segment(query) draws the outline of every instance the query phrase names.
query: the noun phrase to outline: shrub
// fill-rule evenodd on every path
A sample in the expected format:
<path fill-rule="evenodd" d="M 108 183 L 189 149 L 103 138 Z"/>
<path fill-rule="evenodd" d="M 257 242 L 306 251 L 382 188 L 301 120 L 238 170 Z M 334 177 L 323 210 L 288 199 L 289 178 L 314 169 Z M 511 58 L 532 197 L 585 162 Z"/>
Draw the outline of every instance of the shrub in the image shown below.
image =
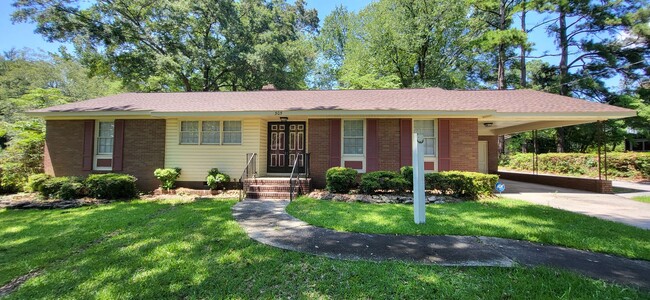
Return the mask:
<path fill-rule="evenodd" d="M 476 199 L 480 196 L 489 195 L 493 193 L 493 190 L 498 180 L 498 176 L 489 174 L 471 172 L 447 171 L 446 172 L 432 173 L 425 174 L 425 181 L 426 189 L 431 190 L 437 190 L 444 194 L 451 195 L 455 197 L 467 199 Z"/>
<path fill-rule="evenodd" d="M 540 172 L 568 175 L 586 175 L 592 177 L 598 177 L 598 159 L 597 154 L 591 153 L 548 153 L 538 155 L 538 164 Z M 608 171 L 608 175 L 616 177 L 639 178 L 650 178 L 650 153 L 627 152 L 627 153 L 616 152 L 612 153 L 607 153 Z M 528 153 L 515 153 L 508 156 L 500 161 L 500 166 L 506 167 L 515 170 L 521 170 L 528 171 L 532 170 L 532 154 Z"/>
<path fill-rule="evenodd" d="M 135 183 L 137 179 L 133 175 L 109 173 L 107 174 L 95 174 L 88 176 L 84 182 L 84 186 L 87 192 L 87 195 L 94 198 L 103 199 L 131 199 L 137 197 L 137 189 Z"/>
<path fill-rule="evenodd" d="M 54 177 L 47 180 L 43 183 L 41 187 L 40 194 L 45 198 L 51 198 L 67 200 L 74 199 L 78 198 L 83 196 L 83 179 L 79 177 Z"/>
<path fill-rule="evenodd" d="M 360 187 L 361 192 L 368 194 L 373 194 L 381 190 L 383 191 L 387 191 L 391 190 L 397 192 L 402 192 L 408 187 L 409 183 L 400 173 L 391 171 L 377 171 L 364 174 L 361 178 Z"/>
<path fill-rule="evenodd" d="M 408 190 L 413 190 L 413 170 L 412 166 L 403 166 L 400 170 L 400 172 L 402 176 L 408 183 L 408 184 L 405 188 Z"/>
<path fill-rule="evenodd" d="M 161 181 L 161 188 L 168 190 L 174 188 L 175 183 L 181 173 L 181 168 L 159 168 L 154 171 L 154 175 L 157 179 Z"/>
<path fill-rule="evenodd" d="M 0 152 L 0 164 L 2 171 L 0 171 L 0 190 L 4 190 L 4 192 L 16 192 L 22 190 L 31 174 L 43 173 L 43 162 L 44 132 L 43 123 L 39 121 L 20 121 L 10 126 L 7 134 L 10 138 L 6 148 Z"/>
<path fill-rule="evenodd" d="M 29 176 L 25 189 L 30 192 L 41 192 L 41 190 L 46 181 L 51 179 L 53 177 L 52 176 L 42 173 L 38 174 L 36 174 Z"/>
<path fill-rule="evenodd" d="M 339 193 L 348 193 L 356 184 L 357 171 L 353 169 L 349 168 L 339 167 L 334 167 L 327 170 L 326 175 L 326 189 L 332 192 Z"/>
<path fill-rule="evenodd" d="M 211 190 L 215 190 L 221 188 L 225 187 L 224 186 L 223 184 L 230 181 L 230 177 L 227 174 L 219 172 L 218 168 L 214 168 L 210 170 L 209 169 L 207 178 L 206 179 L 207 184 Z"/>

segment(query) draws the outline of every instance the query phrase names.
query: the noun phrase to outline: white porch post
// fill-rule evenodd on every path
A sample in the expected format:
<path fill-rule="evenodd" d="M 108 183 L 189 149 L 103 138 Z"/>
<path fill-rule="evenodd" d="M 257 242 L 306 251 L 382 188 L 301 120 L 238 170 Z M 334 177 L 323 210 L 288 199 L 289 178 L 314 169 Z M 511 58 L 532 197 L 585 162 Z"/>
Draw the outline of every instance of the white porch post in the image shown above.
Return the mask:
<path fill-rule="evenodd" d="M 425 194 L 424 171 L 424 157 L 423 140 L 419 142 L 417 133 L 413 133 L 412 148 L 413 156 L 412 154 L 413 174 L 413 188 L 414 210 L 414 222 L 417 224 L 421 224 L 425 223 Z"/>

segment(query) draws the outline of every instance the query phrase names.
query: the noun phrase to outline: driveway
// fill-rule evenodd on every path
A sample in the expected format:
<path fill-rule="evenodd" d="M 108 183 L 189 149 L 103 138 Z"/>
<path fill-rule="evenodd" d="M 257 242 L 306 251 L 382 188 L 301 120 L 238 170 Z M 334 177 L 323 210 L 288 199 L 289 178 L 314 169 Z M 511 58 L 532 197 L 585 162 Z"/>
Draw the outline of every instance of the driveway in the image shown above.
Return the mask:
<path fill-rule="evenodd" d="M 500 180 L 506 185 L 506 189 L 502 196 L 505 197 L 523 200 L 534 203 L 583 214 L 607 220 L 623 223 L 645 229 L 650 230 L 650 204 L 627 199 L 624 195 L 631 197 L 632 194 L 601 194 L 544 185 L 507 180 Z M 621 182 L 614 182 L 615 187 L 619 186 L 623 188 L 636 190 L 633 195 L 650 195 L 650 186 L 642 184 L 622 183 L 626 186 L 620 186 Z"/>

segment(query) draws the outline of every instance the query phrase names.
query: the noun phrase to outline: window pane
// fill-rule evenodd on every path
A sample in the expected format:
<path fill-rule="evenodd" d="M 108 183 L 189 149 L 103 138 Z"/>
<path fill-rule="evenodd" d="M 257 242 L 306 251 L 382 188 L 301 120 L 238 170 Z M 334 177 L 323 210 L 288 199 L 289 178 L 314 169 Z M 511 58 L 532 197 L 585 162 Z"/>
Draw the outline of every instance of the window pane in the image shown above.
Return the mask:
<path fill-rule="evenodd" d="M 224 133 L 223 140 L 224 144 L 241 144 L 242 140 L 241 121 L 224 121 L 223 129 Z"/>
<path fill-rule="evenodd" d="M 224 130 L 224 144 L 241 144 L 241 132 L 225 132 Z"/>
<path fill-rule="evenodd" d="M 347 137 L 362 137 L 363 135 L 363 120 L 344 120 L 344 136 Z"/>
<path fill-rule="evenodd" d="M 198 144 L 199 132 L 198 134 L 199 126 L 199 121 L 181 121 L 180 144 Z"/>
<path fill-rule="evenodd" d="M 344 154 L 363 154 L 363 138 L 344 138 Z"/>
<path fill-rule="evenodd" d="M 180 143 L 183 144 L 198 144 L 198 132 L 181 132 L 181 139 Z"/>
<path fill-rule="evenodd" d="M 99 122 L 98 126 L 97 147 L 97 151 L 96 149 L 97 154 L 112 154 L 113 152 L 114 127 L 114 122 Z"/>
<path fill-rule="evenodd" d="M 224 131 L 241 131 L 241 121 L 224 121 Z"/>
<path fill-rule="evenodd" d="M 435 139 L 433 138 L 425 138 L 424 141 L 424 145 L 425 155 L 435 155 Z"/>
<path fill-rule="evenodd" d="M 181 121 L 181 131 L 198 131 L 198 121 Z"/>
<path fill-rule="evenodd" d="M 434 120 L 417 120 L 415 121 L 414 122 L 414 130 L 416 134 L 417 132 L 419 136 L 428 137 L 434 137 Z"/>
<path fill-rule="evenodd" d="M 204 121 L 202 123 L 201 144 L 220 144 L 220 121 Z"/>

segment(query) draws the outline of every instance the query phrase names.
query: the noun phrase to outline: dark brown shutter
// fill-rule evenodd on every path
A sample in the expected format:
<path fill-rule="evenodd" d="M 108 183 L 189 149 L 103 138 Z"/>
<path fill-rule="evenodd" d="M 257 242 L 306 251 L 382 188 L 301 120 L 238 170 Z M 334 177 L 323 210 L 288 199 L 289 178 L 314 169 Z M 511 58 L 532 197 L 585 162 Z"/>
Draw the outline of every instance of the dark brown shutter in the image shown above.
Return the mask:
<path fill-rule="evenodd" d="M 125 120 L 114 120 L 114 144 L 113 153 L 113 171 L 122 171 L 123 167 L 123 158 L 124 140 L 124 136 Z"/>
<path fill-rule="evenodd" d="M 83 152 L 82 171 L 91 171 L 93 166 L 93 154 L 94 142 L 95 120 L 85 120 L 84 123 L 84 135 L 83 148 Z"/>
<path fill-rule="evenodd" d="M 329 152 L 330 156 L 330 160 L 329 167 L 336 167 L 341 165 L 341 119 L 331 119 L 330 122 L 330 131 L 329 129 L 330 137 L 329 143 L 330 147 Z"/>
<path fill-rule="evenodd" d="M 366 142 L 366 150 L 367 152 L 366 161 L 367 167 L 365 171 L 370 172 L 379 170 L 379 154 L 378 131 L 378 119 L 366 119 L 366 131 L 367 135 Z"/>
<path fill-rule="evenodd" d="M 400 158 L 401 166 L 411 166 L 412 164 L 412 119 L 400 119 Z"/>
<path fill-rule="evenodd" d="M 450 119 L 439 119 L 438 122 L 439 126 L 438 130 L 439 144 L 439 171 L 447 171 L 451 169 L 450 146 Z"/>

